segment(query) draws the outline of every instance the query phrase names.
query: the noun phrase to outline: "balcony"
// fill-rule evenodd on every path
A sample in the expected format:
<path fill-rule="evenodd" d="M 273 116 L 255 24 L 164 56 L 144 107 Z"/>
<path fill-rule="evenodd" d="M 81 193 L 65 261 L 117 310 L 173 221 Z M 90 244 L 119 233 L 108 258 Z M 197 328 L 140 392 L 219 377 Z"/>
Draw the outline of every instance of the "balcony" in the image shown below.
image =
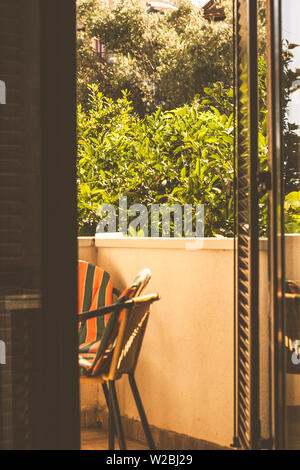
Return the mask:
<path fill-rule="evenodd" d="M 136 376 L 156 442 L 160 448 L 208 448 L 229 447 L 232 442 L 234 418 L 234 314 L 234 239 L 198 239 L 102 238 L 82 237 L 78 239 L 79 258 L 100 266 L 110 273 L 117 288 L 122 289 L 132 280 L 137 272 L 145 266 L 152 270 L 152 279 L 147 290 L 160 292 L 161 301 L 153 306 L 137 370 Z M 260 240 L 260 309 L 262 313 L 260 321 L 261 415 L 262 433 L 267 435 L 269 423 L 269 341 L 267 240 Z M 107 425 L 107 413 L 100 383 L 94 380 L 86 380 L 81 385 L 81 405 L 83 429 L 101 423 L 105 430 Z M 116 384 L 127 437 L 143 443 L 143 434 L 138 424 L 138 415 L 125 378 Z M 287 267 L 287 277 L 299 280 L 300 235 L 288 235 L 287 240 L 287 250 L 298 251 L 299 257 Z M 291 405 L 300 404 L 300 375 L 291 375 L 288 379 L 289 400 Z"/>
<path fill-rule="evenodd" d="M 149 267 L 153 273 L 148 291 L 158 291 L 162 300 L 153 307 L 137 370 L 137 378 L 150 424 L 159 430 L 176 433 L 223 446 L 229 446 L 233 436 L 233 385 L 234 381 L 233 358 L 234 321 L 233 314 L 234 293 L 233 288 L 233 253 L 234 243 L 232 239 L 183 239 L 101 238 L 83 237 L 78 240 L 79 258 L 100 266 L 110 273 L 117 288 L 122 289 L 132 280 L 137 272 L 144 267 Z M 91 426 L 99 420 L 105 423 L 105 405 L 100 384 L 94 381 L 86 381 L 81 387 L 81 402 L 83 425 Z M 128 393 L 127 383 L 122 379 L 117 383 L 121 414 L 128 419 L 128 428 L 138 418 L 133 401 Z M 266 254 L 263 250 L 264 268 L 262 275 L 267 283 Z"/>

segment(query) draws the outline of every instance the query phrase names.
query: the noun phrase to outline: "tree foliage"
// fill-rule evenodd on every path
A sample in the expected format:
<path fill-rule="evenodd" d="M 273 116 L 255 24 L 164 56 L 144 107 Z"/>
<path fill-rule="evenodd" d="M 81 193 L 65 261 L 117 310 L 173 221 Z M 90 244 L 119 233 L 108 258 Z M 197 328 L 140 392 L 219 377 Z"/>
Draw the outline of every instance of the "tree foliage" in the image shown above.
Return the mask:
<path fill-rule="evenodd" d="M 138 2 L 133 0 L 123 0 L 112 10 L 100 6 L 96 0 L 80 0 L 78 6 L 78 22 L 86 31 L 78 37 L 78 87 L 79 101 L 84 105 L 87 101 L 86 84 L 97 83 L 105 95 L 117 100 L 124 89 L 129 90 L 134 109 L 142 116 L 160 107 L 164 110 L 173 109 L 192 101 L 196 94 L 202 94 L 205 87 L 211 87 L 214 82 L 223 82 L 225 87 L 231 86 L 233 74 L 232 47 L 232 21 L 231 8 L 227 9 L 226 21 L 218 22 L 209 22 L 203 16 L 201 10 L 194 8 L 191 2 L 183 1 L 177 9 L 165 14 L 148 14 Z M 107 63 L 91 47 L 92 38 L 100 38 L 110 52 L 115 58 L 115 62 Z M 225 0 L 225 5 L 231 5 L 231 1 Z"/>

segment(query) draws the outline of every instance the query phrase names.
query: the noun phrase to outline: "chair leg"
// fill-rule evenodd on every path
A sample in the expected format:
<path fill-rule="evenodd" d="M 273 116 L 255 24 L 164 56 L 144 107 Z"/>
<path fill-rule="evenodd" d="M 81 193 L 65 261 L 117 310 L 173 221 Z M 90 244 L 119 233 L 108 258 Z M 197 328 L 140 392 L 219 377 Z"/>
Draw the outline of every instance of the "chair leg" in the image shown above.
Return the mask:
<path fill-rule="evenodd" d="M 109 388 L 110 402 L 112 406 L 111 408 L 116 426 L 116 430 L 118 438 L 120 450 L 126 450 L 126 446 L 123 429 L 121 421 L 121 417 L 119 407 L 114 381 L 109 381 Z"/>
<path fill-rule="evenodd" d="M 109 440 L 108 444 L 109 450 L 114 450 L 115 439 L 114 438 L 115 434 L 114 423 L 114 417 L 112 401 L 110 399 L 109 412 L 109 427 L 108 440 Z"/>
<path fill-rule="evenodd" d="M 113 414 L 112 403 L 110 403 L 110 397 L 108 388 L 106 383 L 104 382 L 102 385 L 103 390 L 109 414 L 108 431 L 108 444 L 109 450 L 114 450 L 114 445 L 115 427 Z"/>
<path fill-rule="evenodd" d="M 109 395 L 108 388 L 106 382 L 103 382 L 102 385 L 103 390 L 107 406 L 109 409 Z"/>
<path fill-rule="evenodd" d="M 135 401 L 139 414 L 142 424 L 147 441 L 150 450 L 156 450 L 155 446 L 148 422 L 142 402 L 137 386 L 135 379 L 133 374 L 128 374 L 129 381 L 131 388 Z"/>

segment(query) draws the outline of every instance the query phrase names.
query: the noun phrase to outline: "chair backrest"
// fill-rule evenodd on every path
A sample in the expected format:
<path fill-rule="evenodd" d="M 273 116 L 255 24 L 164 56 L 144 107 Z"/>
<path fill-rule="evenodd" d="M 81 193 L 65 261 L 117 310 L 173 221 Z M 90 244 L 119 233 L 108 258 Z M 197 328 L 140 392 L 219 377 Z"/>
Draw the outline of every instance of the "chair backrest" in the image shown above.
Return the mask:
<path fill-rule="evenodd" d="M 294 280 L 287 280 L 286 283 L 286 292 L 292 294 L 300 294 L 300 281 Z"/>
<path fill-rule="evenodd" d="M 292 354 L 295 350 L 294 345 L 294 341 L 300 337 L 300 282 L 296 280 L 286 280 L 285 305 L 285 340 L 284 344 L 288 351 L 286 355 L 286 369 L 287 373 L 292 374 L 300 374 L 299 366 L 294 364 L 291 359 Z"/>
<path fill-rule="evenodd" d="M 113 284 L 108 273 L 99 267 L 93 265 L 84 261 L 78 260 L 78 305 L 79 313 L 90 311 L 105 306 L 111 305 L 113 302 Z M 105 330 L 109 318 L 109 314 L 104 317 L 93 318 L 79 324 L 79 343 L 81 350 L 85 344 L 89 345 L 100 340 Z"/>
<path fill-rule="evenodd" d="M 125 373 L 134 373 L 137 363 L 146 329 L 152 303 L 160 299 L 157 294 L 151 294 L 146 296 L 134 298 L 133 301 L 133 307 L 125 311 L 122 317 L 119 332 L 108 375 L 109 380 L 114 380 Z"/>
<path fill-rule="evenodd" d="M 126 310 L 120 310 L 122 311 L 111 313 L 110 315 L 97 352 L 93 365 L 89 371 L 89 375 L 95 376 L 100 373 L 107 372 L 109 369 L 117 339 L 122 319 L 125 314 L 126 316 Z M 133 298 L 139 296 L 147 285 L 151 277 L 151 271 L 148 269 L 143 269 L 134 280 L 131 286 L 125 289 L 118 299 L 116 303 L 120 303 Z"/>

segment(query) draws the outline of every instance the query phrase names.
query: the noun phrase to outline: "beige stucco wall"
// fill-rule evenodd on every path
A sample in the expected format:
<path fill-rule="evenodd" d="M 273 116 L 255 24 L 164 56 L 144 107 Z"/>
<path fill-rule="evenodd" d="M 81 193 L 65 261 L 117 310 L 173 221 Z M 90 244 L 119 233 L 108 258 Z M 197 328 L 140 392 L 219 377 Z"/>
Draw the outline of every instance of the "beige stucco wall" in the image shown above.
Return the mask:
<path fill-rule="evenodd" d="M 296 280 L 300 281 L 300 235 L 285 235 L 285 259 L 286 261 L 285 266 L 286 274 L 285 272 L 287 278 Z"/>
<path fill-rule="evenodd" d="M 233 283 L 233 258 L 230 242 L 225 249 L 207 249 L 187 250 L 184 240 L 179 248 L 168 247 L 177 240 L 166 240 L 165 247 L 141 248 L 137 246 L 130 248 L 99 247 L 97 262 L 111 273 L 119 288 L 129 283 L 142 267 L 149 267 L 152 272 L 152 280 L 147 292 L 158 292 L 161 296 L 161 301 L 153 307 L 136 375 L 150 423 L 164 429 L 168 429 L 220 444 L 230 444 L 233 433 Z M 138 417 L 127 386 L 124 382 L 118 386 L 121 410 L 131 417 Z"/>

